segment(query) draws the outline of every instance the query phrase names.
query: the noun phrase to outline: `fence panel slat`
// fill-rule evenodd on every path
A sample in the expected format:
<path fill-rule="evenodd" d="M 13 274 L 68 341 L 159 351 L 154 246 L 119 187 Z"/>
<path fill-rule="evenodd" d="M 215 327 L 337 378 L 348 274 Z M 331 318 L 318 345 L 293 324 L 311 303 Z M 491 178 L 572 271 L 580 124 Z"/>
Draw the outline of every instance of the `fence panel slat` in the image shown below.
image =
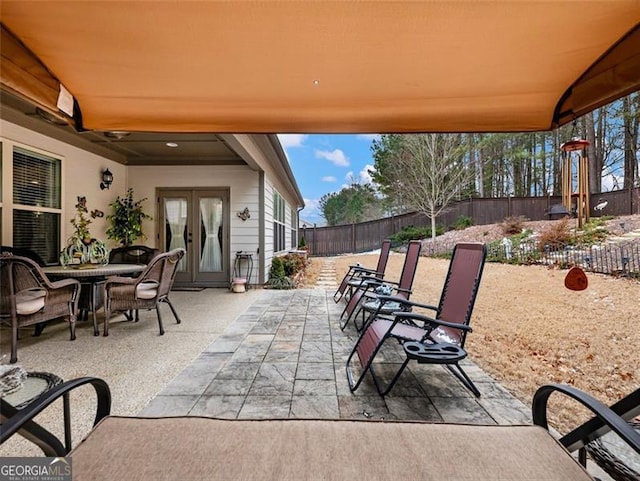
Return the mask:
<path fill-rule="evenodd" d="M 312 256 L 331 256 L 355 252 L 366 252 L 379 248 L 383 240 L 408 226 L 430 226 L 430 219 L 421 213 L 414 212 L 362 223 L 336 226 L 300 228 L 298 236 L 304 236 Z M 455 202 L 437 218 L 437 226 L 444 226 L 446 230 L 452 227 L 460 216 L 471 217 L 474 226 L 498 223 L 510 216 L 522 216 L 529 220 L 547 220 L 550 206 L 561 203 L 561 196 L 546 196 L 542 197 L 475 198 Z M 602 200 L 608 203 L 602 211 L 592 211 L 591 216 L 610 215 L 625 215 L 640 213 L 640 188 L 636 188 L 611 192 L 592 194 L 590 201 L 592 208 Z M 609 263 L 621 261 L 609 259 Z"/>

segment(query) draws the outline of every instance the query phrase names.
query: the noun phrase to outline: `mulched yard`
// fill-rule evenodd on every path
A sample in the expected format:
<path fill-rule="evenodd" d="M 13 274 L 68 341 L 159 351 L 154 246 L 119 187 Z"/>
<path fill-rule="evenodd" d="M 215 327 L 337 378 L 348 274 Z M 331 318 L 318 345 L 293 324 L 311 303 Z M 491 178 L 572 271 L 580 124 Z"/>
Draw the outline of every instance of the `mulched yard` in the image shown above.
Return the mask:
<path fill-rule="evenodd" d="M 571 384 L 591 394 L 608 405 L 640 386 L 640 328 L 640 281 L 588 273 L 589 287 L 583 291 L 569 291 L 564 286 L 564 277 L 568 271 L 545 266 L 521 266 L 487 263 L 471 323 L 474 330 L 467 338 L 467 349 L 471 358 L 526 404 L 530 404 L 534 392 L 540 385 L 555 382 Z M 449 261 L 423 257 L 419 262 L 412 298 L 418 302 L 437 303 Z M 552 407 L 552 412 L 561 412 L 552 421 L 561 431 L 574 426 L 588 414 L 574 404 L 562 402 L 564 410 Z M 335 257 L 338 282 L 350 264 L 359 263 L 374 268 L 379 254 Z M 398 280 L 404 259 L 404 254 L 391 254 L 387 269 L 387 278 Z M 459 233 L 459 241 L 479 240 L 466 230 Z M 323 259 L 313 259 L 309 278 L 322 265 Z M 478 226 L 478 232 L 492 232 L 493 226 Z M 632 221 L 640 220 L 638 215 Z"/>

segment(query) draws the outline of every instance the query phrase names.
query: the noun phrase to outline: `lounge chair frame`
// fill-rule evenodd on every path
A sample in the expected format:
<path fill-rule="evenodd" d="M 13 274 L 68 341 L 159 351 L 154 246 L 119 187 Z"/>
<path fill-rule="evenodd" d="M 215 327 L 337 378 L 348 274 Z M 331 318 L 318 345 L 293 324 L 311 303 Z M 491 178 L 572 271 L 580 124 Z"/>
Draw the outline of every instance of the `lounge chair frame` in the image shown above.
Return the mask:
<path fill-rule="evenodd" d="M 372 276 L 379 279 L 383 279 L 391 247 L 391 241 L 386 238 L 382 243 L 377 265 L 375 269 L 370 269 L 360 265 L 350 265 L 349 269 L 343 278 L 338 288 L 334 294 L 332 299 L 337 303 L 346 295 L 348 299 L 353 292 L 353 289 L 359 285 L 362 276 Z"/>
<path fill-rule="evenodd" d="M 475 243 L 459 243 L 454 249 L 438 306 L 416 303 L 398 296 L 379 296 L 379 308 L 371 315 L 347 359 L 346 366 L 347 379 L 351 392 L 357 390 L 367 373 L 371 374 L 377 391 L 382 396 L 389 393 L 410 361 L 415 360 L 420 363 L 442 364 L 453 374 L 478 398 L 481 394 L 459 363 L 467 354 L 464 348 L 467 333 L 473 331 L 469 325 L 482 275 L 487 252 L 485 244 Z M 403 344 L 412 342 L 404 347 L 405 359 L 390 381 L 384 386 L 375 370 L 374 360 L 384 343 L 391 339 L 396 340 Z M 401 307 L 390 315 L 383 313 L 385 304 L 397 302 Z M 418 308 L 432 311 L 436 314 L 431 317 L 411 311 Z M 360 375 L 355 379 L 353 365 L 357 358 L 361 366 Z"/>
<path fill-rule="evenodd" d="M 366 298 L 370 300 L 376 297 L 372 290 L 384 283 L 391 286 L 397 295 L 405 299 L 410 297 L 413 283 L 420 255 L 422 244 L 420 240 L 409 241 L 399 281 L 382 280 L 373 276 L 363 275 L 358 279 L 359 283 L 354 287 L 351 295 L 339 319 L 340 330 L 344 330 L 352 318 L 356 318 L 362 309 L 362 304 Z M 363 326 L 356 325 L 356 329 L 360 331 Z"/>

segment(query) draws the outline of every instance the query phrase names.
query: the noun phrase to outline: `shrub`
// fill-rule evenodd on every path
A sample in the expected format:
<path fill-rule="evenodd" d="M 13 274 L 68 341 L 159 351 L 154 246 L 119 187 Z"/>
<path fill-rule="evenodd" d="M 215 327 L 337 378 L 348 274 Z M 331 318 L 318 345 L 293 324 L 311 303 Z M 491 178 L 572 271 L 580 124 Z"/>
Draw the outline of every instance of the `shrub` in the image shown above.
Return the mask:
<path fill-rule="evenodd" d="M 453 226 L 454 230 L 462 230 L 473 225 L 472 217 L 460 215 L 456 220 Z"/>
<path fill-rule="evenodd" d="M 272 258 L 271 266 L 269 274 L 269 284 L 273 280 L 280 280 L 285 279 L 286 275 L 283 258 L 279 257 Z"/>
<path fill-rule="evenodd" d="M 390 239 L 394 245 L 404 244 L 412 240 L 416 240 L 423 239 L 431 237 L 431 229 L 425 226 L 421 227 L 417 227 L 410 225 L 405 227 L 400 231 L 390 236 Z M 437 227 L 436 231 L 436 235 L 439 235 L 443 233 L 443 227 Z"/>
<path fill-rule="evenodd" d="M 538 247 L 540 251 L 544 251 L 547 245 L 552 250 L 558 250 L 564 248 L 565 246 L 573 244 L 574 238 L 571 233 L 569 224 L 570 218 L 566 217 L 556 222 L 545 230 L 541 232 L 538 241 L 539 242 Z"/>
<path fill-rule="evenodd" d="M 292 254 L 288 254 L 281 258 L 283 264 L 285 275 L 289 277 L 293 277 L 299 272 L 304 270 L 306 266 L 306 258 L 302 255 Z"/>
<path fill-rule="evenodd" d="M 290 289 L 295 288 L 295 283 L 294 279 L 295 275 L 306 268 L 307 261 L 305 255 L 293 254 L 289 254 L 279 257 L 274 257 L 272 261 L 267 284 L 272 288 L 277 289 Z"/>
<path fill-rule="evenodd" d="M 590 245 L 602 243 L 610 234 L 605 225 L 605 220 L 604 216 L 599 218 L 592 218 L 589 222 L 584 224 L 583 229 L 578 235 L 576 240 L 585 245 Z"/>
<path fill-rule="evenodd" d="M 305 237 L 303 236 L 301 236 L 298 243 L 298 249 L 301 250 L 306 250 L 307 246 Z"/>
<path fill-rule="evenodd" d="M 521 233 L 523 229 L 523 225 L 526 220 L 526 218 L 522 216 L 511 216 L 504 219 L 501 224 L 503 231 L 504 235 L 510 235 L 517 234 Z"/>

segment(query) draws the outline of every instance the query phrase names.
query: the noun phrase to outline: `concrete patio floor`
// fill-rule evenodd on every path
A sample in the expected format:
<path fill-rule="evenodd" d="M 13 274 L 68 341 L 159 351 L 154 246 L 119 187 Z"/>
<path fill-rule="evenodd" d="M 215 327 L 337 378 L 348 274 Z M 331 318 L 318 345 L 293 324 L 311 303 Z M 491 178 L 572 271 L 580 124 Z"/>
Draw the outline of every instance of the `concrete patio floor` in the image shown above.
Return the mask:
<path fill-rule="evenodd" d="M 227 418 L 322 418 L 424 420 L 438 422 L 493 424 L 531 424 L 530 407 L 518 400 L 469 360 L 463 361 L 467 372 L 483 394 L 477 399 L 443 366 L 410 364 L 390 394 L 383 398 L 378 395 L 369 375 L 354 394 L 349 391 L 344 364 L 356 338 L 356 332 L 351 324 L 342 332 L 337 321 L 344 305 L 334 303 L 328 290 L 317 288 L 286 291 L 267 290 L 242 314 L 185 369 L 162 390 L 138 415 L 144 416 L 199 415 Z M 399 362 L 401 358 L 392 352 L 385 352 L 385 363 Z"/>

